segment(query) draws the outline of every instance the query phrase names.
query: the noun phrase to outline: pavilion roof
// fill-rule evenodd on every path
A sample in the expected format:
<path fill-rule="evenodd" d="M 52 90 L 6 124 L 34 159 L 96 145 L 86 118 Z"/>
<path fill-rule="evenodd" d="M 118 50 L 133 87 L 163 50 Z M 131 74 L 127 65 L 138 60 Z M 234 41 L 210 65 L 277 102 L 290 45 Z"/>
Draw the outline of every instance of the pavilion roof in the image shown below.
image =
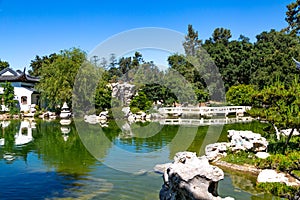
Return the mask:
<path fill-rule="evenodd" d="M 4 81 L 13 82 L 24 82 L 35 83 L 39 82 L 40 79 L 37 77 L 31 76 L 26 74 L 25 71 L 26 67 L 23 72 L 19 70 L 16 71 L 10 68 L 6 68 L 0 71 L 0 82 L 6 82 Z"/>

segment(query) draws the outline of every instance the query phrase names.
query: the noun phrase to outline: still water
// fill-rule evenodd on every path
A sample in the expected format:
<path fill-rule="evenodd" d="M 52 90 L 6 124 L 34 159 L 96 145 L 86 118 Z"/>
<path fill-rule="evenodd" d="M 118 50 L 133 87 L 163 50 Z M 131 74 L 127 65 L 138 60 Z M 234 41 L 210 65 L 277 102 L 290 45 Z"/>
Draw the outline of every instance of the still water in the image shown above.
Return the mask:
<path fill-rule="evenodd" d="M 226 141 L 226 130 L 233 129 L 261 131 L 265 125 L 256 122 L 241 124 L 234 124 L 211 128 L 206 126 L 198 127 L 163 126 L 158 123 L 136 123 L 130 125 L 122 121 L 109 121 L 108 126 L 93 125 L 82 122 L 73 122 L 69 125 L 62 125 L 57 121 L 44 121 L 11 121 L 1 122 L 0 137 L 0 199 L 106 199 L 110 200 L 129 199 L 145 199 L 153 200 L 158 199 L 159 191 L 163 182 L 160 174 L 155 173 L 152 169 L 156 164 L 170 162 L 177 151 L 184 150 L 194 151 L 201 155 L 205 143 L 220 141 Z M 219 183 L 219 196 L 231 196 L 238 200 L 255 200 L 278 199 L 269 195 L 261 193 L 255 189 L 255 177 L 226 171 L 224 180 Z M 220 134 L 215 135 L 211 133 L 221 130 Z"/>

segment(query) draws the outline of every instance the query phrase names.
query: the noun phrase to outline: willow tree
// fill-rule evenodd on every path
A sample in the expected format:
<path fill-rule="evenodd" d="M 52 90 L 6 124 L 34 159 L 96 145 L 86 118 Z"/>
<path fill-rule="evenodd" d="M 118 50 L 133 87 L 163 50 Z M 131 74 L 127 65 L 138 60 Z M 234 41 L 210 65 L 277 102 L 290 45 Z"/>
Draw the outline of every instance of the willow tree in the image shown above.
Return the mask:
<path fill-rule="evenodd" d="M 274 85 L 266 87 L 257 93 L 253 97 L 253 101 L 255 105 L 250 111 L 251 115 L 268 121 L 278 128 L 280 130 L 290 128 L 291 130 L 286 140 L 282 150 L 284 154 L 291 138 L 293 136 L 294 130 L 299 130 L 300 126 L 300 108 L 299 110 L 300 102 L 300 84 L 298 83 L 298 79 L 295 79 L 292 85 L 286 86 L 281 82 L 276 82 Z"/>

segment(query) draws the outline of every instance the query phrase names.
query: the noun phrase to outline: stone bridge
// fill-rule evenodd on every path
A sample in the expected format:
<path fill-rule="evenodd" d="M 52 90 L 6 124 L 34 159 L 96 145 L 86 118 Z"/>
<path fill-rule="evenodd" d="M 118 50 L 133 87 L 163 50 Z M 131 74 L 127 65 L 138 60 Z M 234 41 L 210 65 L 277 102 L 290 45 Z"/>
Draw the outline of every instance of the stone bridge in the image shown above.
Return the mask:
<path fill-rule="evenodd" d="M 163 107 L 158 109 L 159 113 L 165 115 L 169 114 L 172 115 L 179 115 L 177 116 L 184 115 L 194 115 L 207 116 L 209 117 L 220 114 L 224 114 L 226 116 L 229 114 L 236 114 L 236 116 L 243 115 L 246 111 L 251 109 L 251 107 L 249 106 L 225 106 L 221 107 Z"/>

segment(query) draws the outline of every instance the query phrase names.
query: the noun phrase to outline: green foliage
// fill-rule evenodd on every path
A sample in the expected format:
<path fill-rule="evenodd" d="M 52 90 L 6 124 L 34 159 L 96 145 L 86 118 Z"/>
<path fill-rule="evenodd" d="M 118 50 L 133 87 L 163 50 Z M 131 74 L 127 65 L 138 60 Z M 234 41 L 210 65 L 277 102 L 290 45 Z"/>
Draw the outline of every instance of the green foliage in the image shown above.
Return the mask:
<path fill-rule="evenodd" d="M 0 58 L 0 71 L 8 67 L 9 67 L 9 63 L 6 61 L 2 61 Z"/>
<path fill-rule="evenodd" d="M 136 107 L 131 107 L 130 109 L 133 114 L 135 114 L 141 111 L 140 110 L 140 109 Z"/>
<path fill-rule="evenodd" d="M 60 54 L 56 55 L 54 61 L 49 63 L 45 62 L 42 63 L 42 67 L 40 71 L 39 71 L 41 78 L 40 82 L 36 86 L 38 90 L 42 92 L 42 98 L 48 102 L 50 108 L 54 108 L 58 105 L 62 105 L 66 101 L 70 106 L 75 78 L 79 69 L 83 63 L 86 59 L 86 54 L 79 49 L 74 48 L 70 50 L 61 50 Z"/>
<path fill-rule="evenodd" d="M 254 153 L 250 152 L 240 151 L 236 152 L 228 151 L 226 157 L 222 158 L 222 160 L 226 162 L 235 164 L 242 165 L 246 164 L 253 165 L 259 161 L 257 160 L 261 160 L 255 156 Z"/>
<path fill-rule="evenodd" d="M 230 87 L 228 91 L 226 93 L 226 98 L 227 102 L 229 102 L 234 105 L 241 106 L 248 106 L 252 105 L 252 96 L 256 93 L 255 86 L 251 85 L 247 85 L 241 84 L 239 85 Z"/>
<path fill-rule="evenodd" d="M 255 117 L 259 117 L 273 124 L 280 129 L 289 128 L 295 129 L 299 129 L 300 125 L 300 119 L 299 121 L 300 114 L 299 110 L 300 100 L 299 93 L 300 95 L 300 85 L 297 78 L 295 78 L 293 84 L 286 86 L 281 82 L 277 82 L 274 85 L 265 87 L 264 89 L 258 92 L 253 95 L 253 108 L 249 112 L 249 114 Z M 286 142 L 283 146 L 283 153 L 284 153 L 290 140 L 292 136 L 292 131 L 289 136 L 286 140 Z"/>
<path fill-rule="evenodd" d="M 130 103 L 130 108 L 134 108 L 136 111 L 136 107 L 137 108 L 141 110 L 146 111 L 150 109 L 152 105 L 152 102 L 148 99 L 146 95 L 143 91 L 139 91 L 137 96 L 134 97 Z"/>
<path fill-rule="evenodd" d="M 292 152 L 291 152 L 285 155 L 281 154 L 272 155 L 270 156 L 266 159 L 262 159 L 257 162 L 256 161 L 256 166 L 262 169 L 275 169 L 281 171 L 290 173 L 291 172 L 294 170 L 300 169 L 300 159 L 299 161 L 300 156 L 300 152 L 296 151 Z"/>
<path fill-rule="evenodd" d="M 14 92 L 14 88 L 10 82 L 5 82 L 4 86 L 2 87 L 4 88 L 3 91 L 4 91 L 2 96 L 4 103 L 4 105 L 8 108 L 10 113 L 13 114 L 19 113 L 19 110 L 17 106 L 18 105 L 18 101 L 13 99 L 15 95 Z"/>
<path fill-rule="evenodd" d="M 285 21 L 286 20 L 288 24 L 288 26 L 285 30 L 289 33 L 294 34 L 299 34 L 300 28 L 299 23 L 300 25 L 300 1 L 298 0 L 295 1 L 297 2 L 293 2 L 287 5 L 287 9 Z"/>
<path fill-rule="evenodd" d="M 188 32 L 186 36 L 185 35 L 185 40 L 183 44 L 183 46 L 185 50 L 186 55 L 191 56 L 195 56 L 196 54 L 196 53 L 200 47 L 202 42 L 199 38 L 198 40 L 198 32 L 194 30 L 191 24 L 189 24 L 188 27 Z"/>
<path fill-rule="evenodd" d="M 292 57 L 298 58 L 298 55 L 300 55 L 300 48 L 299 37 L 287 34 L 283 32 L 279 32 L 272 30 L 268 32 L 265 31 L 260 34 L 256 36 L 257 41 L 254 45 L 252 52 L 251 60 L 252 66 L 250 78 L 251 79 L 250 83 L 259 86 L 262 90 L 265 86 L 269 86 L 275 84 L 275 82 L 279 81 L 286 85 L 291 83 L 293 81 L 295 74 L 300 74 L 300 71 L 296 69 L 295 64 L 292 59 Z"/>
<path fill-rule="evenodd" d="M 289 198 L 289 199 L 293 197 L 300 188 L 288 186 L 286 184 L 282 183 L 258 183 L 257 186 L 257 188 L 265 192 L 267 192 L 273 194 L 273 195 L 282 197 Z"/>
<path fill-rule="evenodd" d="M 228 43 L 230 38 L 232 37 L 231 32 L 229 29 L 221 28 L 216 28 L 213 33 L 212 38 L 213 42 L 218 43 L 218 42 L 226 44 Z"/>
<path fill-rule="evenodd" d="M 54 62 L 55 59 L 57 59 L 58 55 L 54 53 L 47 56 L 45 56 L 41 57 L 37 55 L 33 61 L 32 59 L 30 65 L 31 69 L 28 71 L 30 75 L 35 76 L 41 76 L 42 74 L 42 70 L 43 64 L 45 68 L 48 64 L 49 65 Z"/>

